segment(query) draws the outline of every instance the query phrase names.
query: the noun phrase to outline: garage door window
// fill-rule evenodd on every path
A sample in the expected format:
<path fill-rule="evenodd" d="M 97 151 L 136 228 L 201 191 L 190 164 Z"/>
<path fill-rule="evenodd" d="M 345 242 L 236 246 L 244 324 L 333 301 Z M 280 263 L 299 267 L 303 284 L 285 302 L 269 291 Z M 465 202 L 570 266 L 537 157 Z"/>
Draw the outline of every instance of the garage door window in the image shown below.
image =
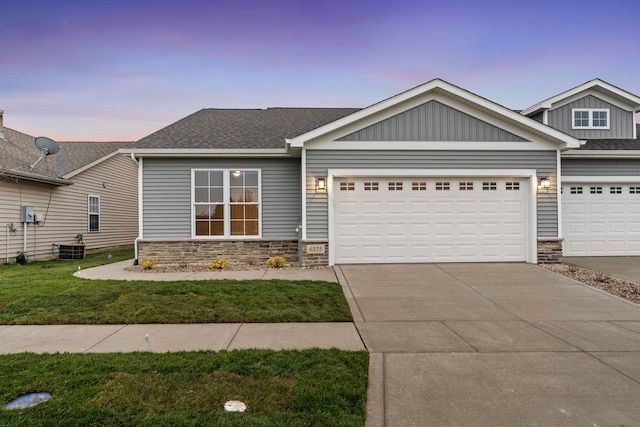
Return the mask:
<path fill-rule="evenodd" d="M 630 194 L 640 194 L 640 187 L 632 187 L 634 186 L 630 187 Z"/>
<path fill-rule="evenodd" d="M 616 187 L 610 187 L 610 194 L 622 194 L 622 187 L 618 187 L 620 186 Z"/>
<path fill-rule="evenodd" d="M 450 183 L 448 182 L 436 182 L 436 190 L 439 191 L 446 191 L 450 190 Z"/>
<path fill-rule="evenodd" d="M 355 183 L 353 182 L 341 182 L 340 185 L 340 190 L 343 191 L 354 191 L 355 189 Z"/>
<path fill-rule="evenodd" d="M 459 182 L 459 190 L 464 191 L 474 190 L 473 189 L 473 182 Z"/>
<path fill-rule="evenodd" d="M 378 191 L 379 189 L 379 183 L 377 182 L 365 182 L 364 185 L 364 190 L 367 191 Z"/>
<path fill-rule="evenodd" d="M 506 182 L 505 186 L 506 190 L 511 191 L 516 191 L 520 189 L 520 183 L 518 182 Z"/>
<path fill-rule="evenodd" d="M 389 181 L 388 186 L 389 191 L 401 191 L 403 188 L 403 183 L 401 182 L 390 182 Z"/>
<path fill-rule="evenodd" d="M 412 182 L 412 191 L 426 191 L 427 187 L 427 185 L 426 181 L 421 181 L 419 182 Z"/>
<path fill-rule="evenodd" d="M 497 182 L 483 182 L 483 191 L 497 191 Z"/>
<path fill-rule="evenodd" d="M 602 194 L 602 187 L 598 186 L 599 187 L 590 187 L 590 193 L 593 194 Z"/>
<path fill-rule="evenodd" d="M 583 192 L 583 188 L 581 187 L 570 187 L 570 194 L 582 194 Z"/>

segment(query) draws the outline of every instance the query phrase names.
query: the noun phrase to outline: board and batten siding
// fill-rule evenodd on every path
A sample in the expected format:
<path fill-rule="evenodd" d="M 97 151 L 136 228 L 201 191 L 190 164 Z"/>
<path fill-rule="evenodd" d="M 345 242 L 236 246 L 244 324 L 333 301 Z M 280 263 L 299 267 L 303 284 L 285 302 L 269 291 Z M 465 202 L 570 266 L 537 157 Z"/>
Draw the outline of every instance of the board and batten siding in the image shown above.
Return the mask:
<path fill-rule="evenodd" d="M 593 176 L 596 183 L 597 181 L 596 176 L 640 176 L 640 159 L 561 159 L 562 176 Z"/>
<path fill-rule="evenodd" d="M 633 113 L 622 109 L 592 95 L 588 95 L 556 109 L 548 111 L 548 125 L 554 128 L 580 139 L 632 139 L 635 120 Z M 584 130 L 576 129 L 572 129 L 573 123 L 572 108 L 601 108 L 610 110 L 610 124 L 609 129 L 598 130 L 596 129 L 588 129 Z"/>
<path fill-rule="evenodd" d="M 36 213 L 45 214 L 45 221 L 42 226 L 27 222 L 27 240 L 26 251 L 29 259 L 53 259 L 52 244 L 73 244 L 77 234 L 82 234 L 86 252 L 121 246 L 132 246 L 138 233 L 137 196 L 137 165 L 127 156 L 116 155 L 70 178 L 74 185 L 67 186 L 54 186 L 22 180 L 17 182 L 9 179 L 0 180 L 0 224 L 16 223 L 18 231 L 9 234 L 8 246 L 5 229 L 0 247 L 0 262 L 6 261 L 7 251 L 11 262 L 15 261 L 15 256 L 24 249 L 23 234 L 25 224 L 21 223 L 21 206 L 33 206 Z M 100 232 L 88 232 L 88 195 L 100 196 Z"/>
<path fill-rule="evenodd" d="M 486 169 L 494 173 L 497 169 L 532 169 L 537 171 L 537 175 L 551 177 L 552 187 L 547 191 L 537 193 L 537 227 L 538 237 L 558 237 L 557 177 L 557 151 L 392 151 L 388 150 L 372 151 L 344 150 L 307 150 L 306 167 L 307 172 L 306 179 L 306 230 L 308 239 L 328 239 L 328 197 L 326 192 L 316 192 L 315 181 L 317 177 L 326 177 L 329 169 L 388 169 L 392 170 L 411 169 Z"/>
<path fill-rule="evenodd" d="M 294 239 L 298 237 L 296 231 L 301 219 L 301 210 L 300 159 L 291 158 L 245 159 L 236 158 L 202 159 L 178 159 L 144 158 L 143 163 L 143 238 L 148 239 L 191 239 L 191 169 L 260 169 L 262 182 L 262 237 L 272 239 Z"/>
<path fill-rule="evenodd" d="M 437 101 L 432 100 L 374 124 L 338 139 L 340 141 L 492 141 L 505 141 L 522 142 L 527 140 Z"/>

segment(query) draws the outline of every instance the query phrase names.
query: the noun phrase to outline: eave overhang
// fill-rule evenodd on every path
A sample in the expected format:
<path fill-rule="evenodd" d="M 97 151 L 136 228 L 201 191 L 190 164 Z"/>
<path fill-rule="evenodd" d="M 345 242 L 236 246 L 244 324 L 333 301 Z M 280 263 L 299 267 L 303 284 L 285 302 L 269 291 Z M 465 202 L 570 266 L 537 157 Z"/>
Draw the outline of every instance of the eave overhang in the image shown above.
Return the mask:
<path fill-rule="evenodd" d="M 188 149 L 182 148 L 178 149 L 156 148 L 123 148 L 118 151 L 123 154 L 132 154 L 136 157 L 169 157 L 174 158 L 179 157 L 183 158 L 204 157 L 292 157 L 292 153 L 285 149 L 193 149 Z"/>
<path fill-rule="evenodd" d="M 1 174 L 0 175 L 0 179 L 4 176 L 11 178 L 22 180 L 26 180 L 35 182 L 54 185 L 58 186 L 67 185 L 71 185 L 74 183 L 69 180 L 61 178 L 48 177 L 41 175 L 20 171 L 8 170 Z"/>

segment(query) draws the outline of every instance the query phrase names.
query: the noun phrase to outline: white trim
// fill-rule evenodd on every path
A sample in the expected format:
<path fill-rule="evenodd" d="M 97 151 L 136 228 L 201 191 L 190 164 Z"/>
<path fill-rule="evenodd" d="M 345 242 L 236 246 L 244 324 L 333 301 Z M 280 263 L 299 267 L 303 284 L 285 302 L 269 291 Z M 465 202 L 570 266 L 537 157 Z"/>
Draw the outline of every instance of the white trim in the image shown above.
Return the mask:
<path fill-rule="evenodd" d="M 96 160 L 79 168 L 68 173 L 62 176 L 63 179 L 69 179 L 107 160 L 116 155 L 120 154 L 119 150 L 117 150 Z"/>
<path fill-rule="evenodd" d="M 191 168 L 191 174 L 190 189 L 191 193 L 190 202 L 190 211 L 191 239 L 198 240 L 223 240 L 227 241 L 232 240 L 262 239 L 263 224 L 262 217 L 262 169 L 258 168 L 235 168 L 230 167 L 226 168 Z M 195 233 L 195 184 L 195 173 L 201 171 L 207 172 L 214 171 L 219 171 L 223 172 L 223 207 L 224 211 L 223 228 L 224 236 L 197 236 Z M 231 172 L 237 170 L 245 172 L 248 171 L 258 172 L 258 225 L 259 231 L 258 235 L 231 235 L 230 200 L 230 176 Z"/>
<path fill-rule="evenodd" d="M 526 262 L 537 264 L 537 171 L 532 169 L 406 169 L 327 169 L 327 188 L 328 228 L 329 266 L 333 266 L 335 262 L 335 216 L 334 212 L 335 202 L 333 196 L 334 178 L 341 177 L 430 177 L 519 177 L 528 179 L 529 195 L 527 202 L 528 207 L 527 212 L 528 230 L 527 235 L 528 245 Z"/>
<path fill-rule="evenodd" d="M 139 157 L 197 157 L 209 155 L 219 157 L 236 157 L 240 156 L 245 157 L 292 157 L 286 149 L 184 149 L 169 149 L 161 148 L 147 149 L 125 148 L 118 151 L 121 153 L 128 154 L 132 153 Z"/>
<path fill-rule="evenodd" d="M 493 102 L 439 79 L 435 79 L 424 84 L 370 106 L 364 109 L 296 137 L 288 141 L 290 147 L 303 147 L 305 143 L 366 119 L 378 115 L 377 120 L 395 114 L 386 110 L 392 110 L 396 107 L 405 109 L 410 108 L 412 104 L 418 105 L 425 102 L 427 97 L 434 94 L 448 98 L 447 104 L 455 103 L 464 104 L 480 112 L 484 112 L 484 116 L 493 116 L 493 121 L 498 120 L 504 123 L 501 127 L 510 122 L 513 126 L 519 127 L 521 131 L 528 131 L 541 135 L 544 140 L 548 138 L 559 145 L 565 146 L 569 148 L 579 148 L 579 141 L 572 136 L 556 130 Z"/>
<path fill-rule="evenodd" d="M 609 108 L 571 108 L 571 121 L 572 130 L 609 130 L 610 126 L 611 116 Z M 593 124 L 594 120 L 593 115 L 594 112 L 607 112 L 607 126 L 594 126 Z M 575 112 L 588 112 L 588 126 L 576 126 L 575 121 Z"/>
<path fill-rule="evenodd" d="M 570 150 L 561 153 L 562 158 L 594 158 L 598 159 L 609 158 L 640 158 L 640 150 Z"/>
<path fill-rule="evenodd" d="M 548 110 L 544 110 L 543 113 L 543 124 L 548 125 Z"/>
<path fill-rule="evenodd" d="M 306 148 L 303 148 L 301 155 L 301 191 L 302 207 L 301 205 L 302 215 L 301 224 L 302 228 L 301 239 L 304 241 L 307 237 L 307 209 L 306 202 L 307 204 L 306 185 L 307 178 L 306 169 Z"/>
<path fill-rule="evenodd" d="M 561 173 L 561 157 L 559 149 L 557 152 L 556 167 L 556 185 L 557 207 L 557 220 L 558 238 L 562 239 L 562 194 L 561 187 L 563 179 Z"/>
<path fill-rule="evenodd" d="M 588 176 L 565 176 L 561 179 L 563 183 L 601 183 L 605 184 L 610 183 L 640 183 L 640 176 L 595 176 L 592 175 Z"/>
<path fill-rule="evenodd" d="M 138 246 L 139 240 L 144 239 L 143 232 L 144 231 L 143 208 L 143 158 L 137 159 L 138 166 L 138 228 L 138 236 L 134 242 L 135 260 L 138 261 L 139 259 L 139 250 Z M 132 159 L 134 156 L 132 153 Z"/>
<path fill-rule="evenodd" d="M 99 233 L 101 230 L 101 201 L 100 196 L 91 194 L 87 194 L 87 233 Z M 91 230 L 91 215 L 98 215 L 98 230 Z M 91 198 L 95 198 L 98 202 L 97 206 L 98 208 L 98 212 L 91 212 Z"/>

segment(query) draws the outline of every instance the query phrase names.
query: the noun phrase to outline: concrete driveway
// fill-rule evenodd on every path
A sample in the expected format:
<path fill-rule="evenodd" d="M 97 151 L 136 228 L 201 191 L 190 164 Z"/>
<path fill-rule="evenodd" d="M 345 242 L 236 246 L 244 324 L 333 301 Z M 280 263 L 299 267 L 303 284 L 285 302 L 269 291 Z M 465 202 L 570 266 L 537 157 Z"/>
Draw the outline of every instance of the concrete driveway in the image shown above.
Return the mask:
<path fill-rule="evenodd" d="M 523 264 L 417 264 L 413 265 L 345 265 L 335 269 L 349 299 L 358 329 L 371 354 L 367 426 L 507 426 L 518 425 L 571 426 L 640 425 L 640 306 L 613 297 L 533 265 Z"/>

